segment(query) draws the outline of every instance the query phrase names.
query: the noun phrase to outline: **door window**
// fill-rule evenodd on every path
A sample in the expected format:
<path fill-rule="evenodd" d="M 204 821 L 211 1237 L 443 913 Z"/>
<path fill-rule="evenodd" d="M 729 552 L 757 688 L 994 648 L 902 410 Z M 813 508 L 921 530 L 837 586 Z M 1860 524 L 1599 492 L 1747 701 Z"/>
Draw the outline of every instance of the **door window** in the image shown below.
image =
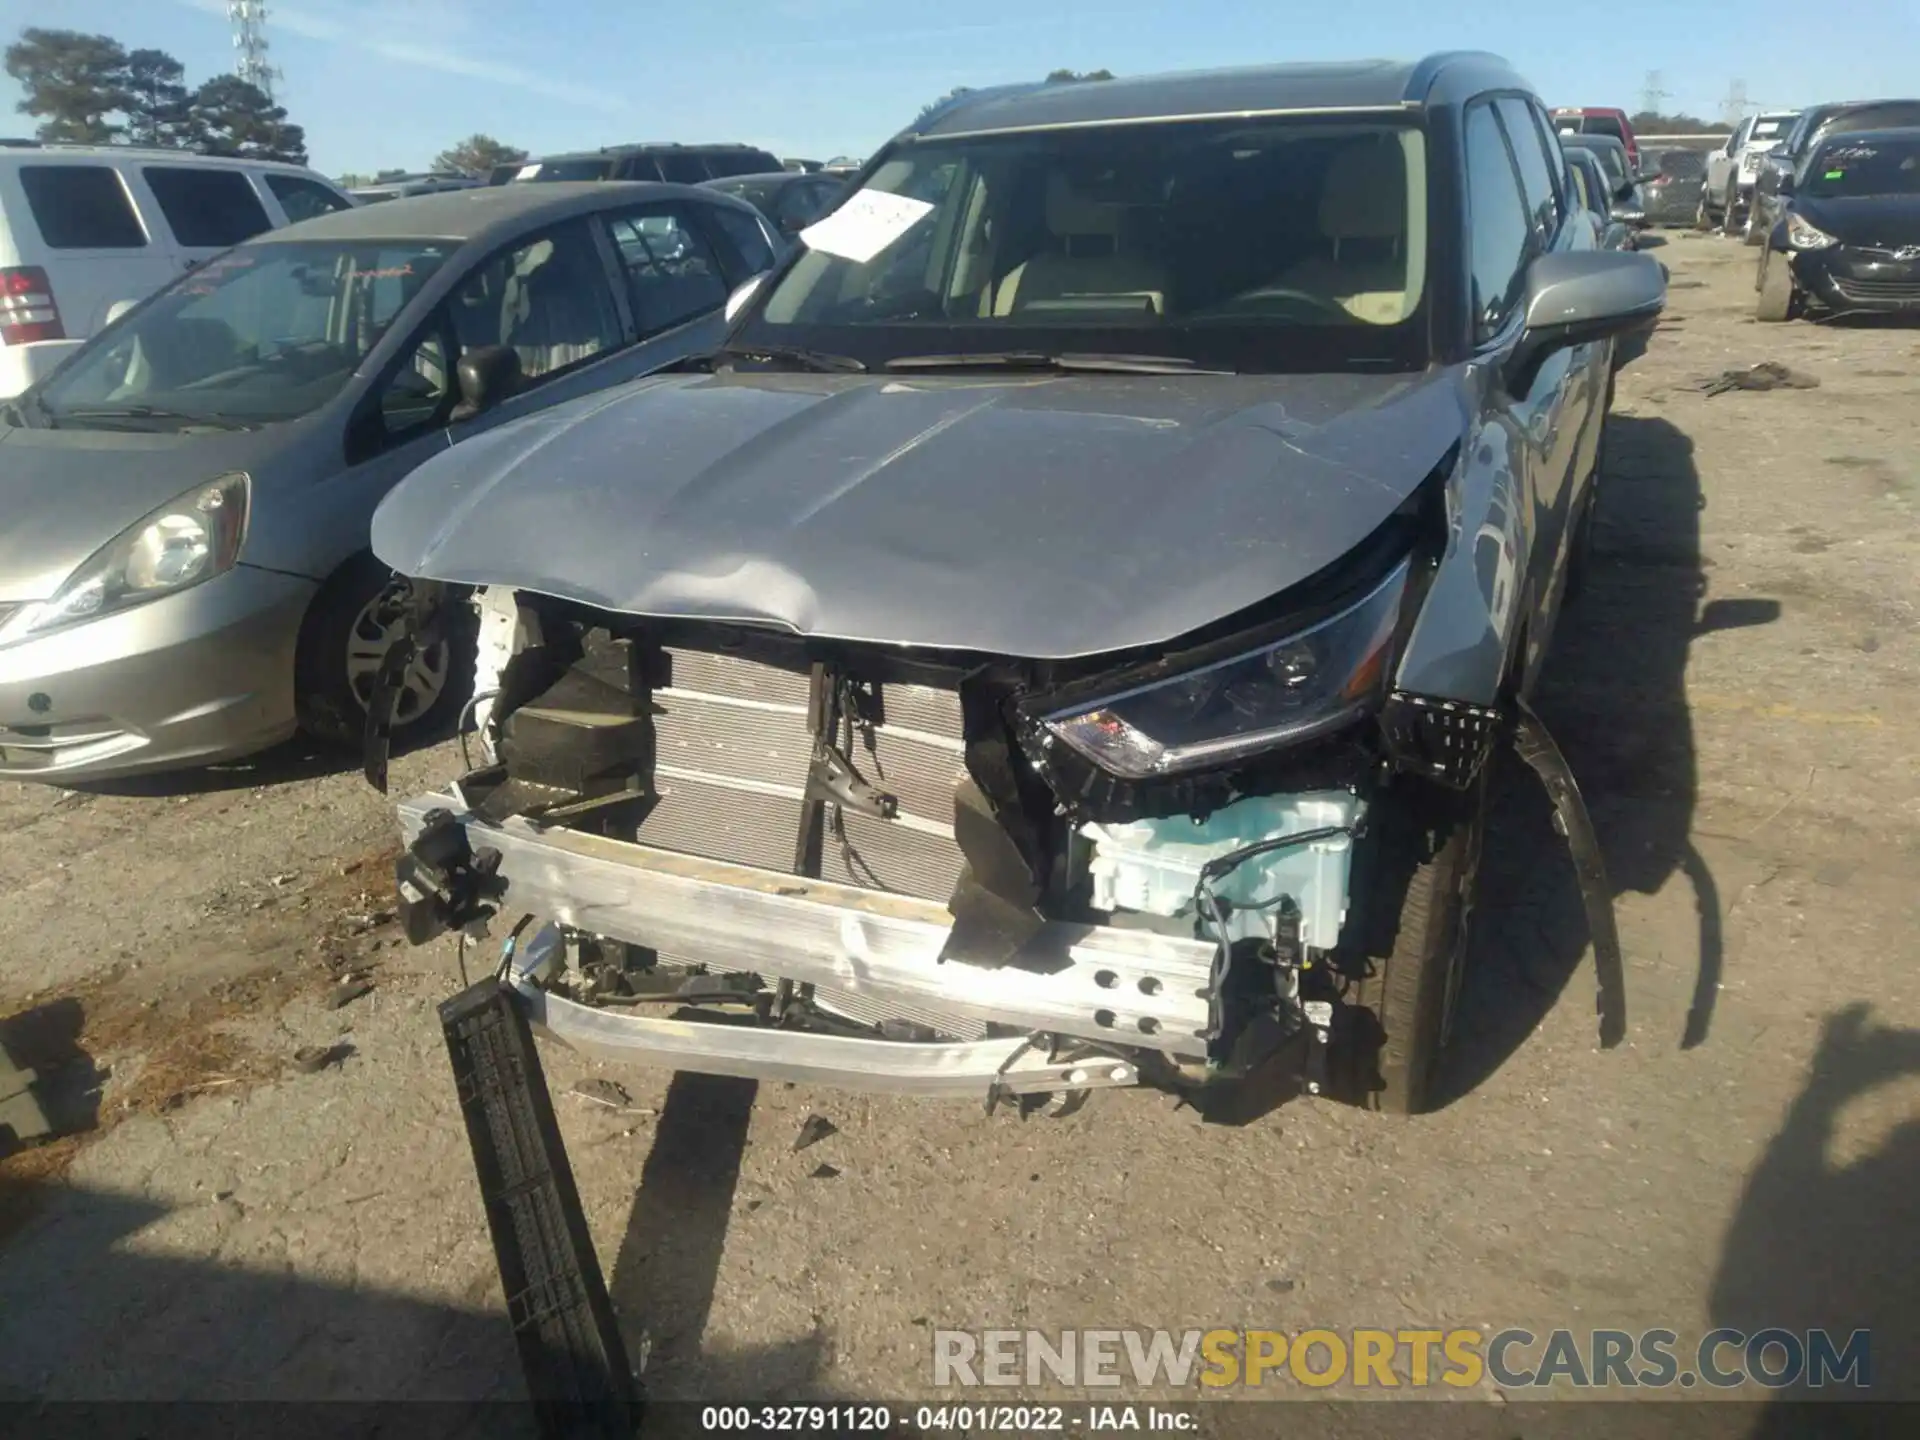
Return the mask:
<path fill-rule="evenodd" d="M 143 176 L 176 240 L 184 248 L 224 249 L 272 228 L 265 211 L 246 174 L 237 170 L 152 165 L 143 169 Z"/>
<path fill-rule="evenodd" d="M 1520 98 L 1502 98 L 1493 104 L 1502 121 L 1516 160 L 1533 230 L 1543 250 L 1557 229 L 1559 218 L 1559 200 L 1553 182 L 1547 142 L 1531 106 Z"/>
<path fill-rule="evenodd" d="M 669 183 L 698 184 L 710 178 L 704 159 L 697 154 L 686 154 L 670 153 L 659 157 L 658 162 L 662 178 Z"/>
<path fill-rule="evenodd" d="M 418 341 L 383 388 L 379 405 L 383 427 L 389 441 L 398 441 L 441 424 L 452 407 L 455 387 L 454 370 L 455 362 L 443 317 L 436 316 L 427 333 Z"/>
<path fill-rule="evenodd" d="M 643 337 L 664 331 L 724 305 L 728 287 L 707 244 L 677 205 L 664 205 L 616 217 L 605 222 L 624 271 L 637 327 Z"/>
<path fill-rule="evenodd" d="M 23 165 L 18 174 L 31 212 L 45 244 L 51 249 L 125 249 L 144 248 L 148 238 L 118 172 L 108 165 L 27 165 Z"/>
<path fill-rule="evenodd" d="M 1519 301 L 1531 234 L 1528 207 L 1493 107 L 1483 103 L 1468 108 L 1465 143 L 1468 194 L 1469 253 L 1476 341 L 1485 341 L 1503 328 Z"/>
<path fill-rule="evenodd" d="M 448 303 L 459 353 L 499 343 L 510 346 L 518 354 L 523 381 L 531 383 L 555 375 L 621 346 L 624 337 L 600 255 L 586 226 L 576 221 L 482 261 L 455 290 Z"/>
<path fill-rule="evenodd" d="M 754 215 L 723 205 L 701 205 L 698 217 L 707 222 L 709 232 L 716 236 L 716 248 L 728 286 L 737 285 L 754 276 L 771 270 L 775 262 L 773 250 L 759 221 Z"/>
<path fill-rule="evenodd" d="M 323 185 L 299 176 L 269 172 L 263 177 L 291 224 L 350 207 L 350 203 L 345 197 Z"/>

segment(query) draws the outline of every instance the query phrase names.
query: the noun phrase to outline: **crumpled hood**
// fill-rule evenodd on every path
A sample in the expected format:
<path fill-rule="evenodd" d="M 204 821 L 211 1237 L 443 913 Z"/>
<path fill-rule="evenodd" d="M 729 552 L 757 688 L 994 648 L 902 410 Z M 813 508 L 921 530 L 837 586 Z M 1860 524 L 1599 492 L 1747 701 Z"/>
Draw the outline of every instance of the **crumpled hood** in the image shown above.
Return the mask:
<path fill-rule="evenodd" d="M 0 603 L 48 599 L 74 570 L 100 548 L 145 515 L 193 487 L 230 470 L 247 469 L 262 448 L 261 432 L 209 434 L 27 429 L 0 425 Z"/>
<path fill-rule="evenodd" d="M 1337 560 L 1380 525 L 1462 434 L 1464 411 L 1458 371 L 1418 375 L 917 377 L 768 374 L 664 377 L 557 408 L 457 446 L 418 469 L 389 495 L 373 519 L 374 552 L 401 573 L 459 584 L 510 586 L 634 614 L 778 625 L 805 635 L 1062 659 L 1168 641 L 1288 588 Z"/>

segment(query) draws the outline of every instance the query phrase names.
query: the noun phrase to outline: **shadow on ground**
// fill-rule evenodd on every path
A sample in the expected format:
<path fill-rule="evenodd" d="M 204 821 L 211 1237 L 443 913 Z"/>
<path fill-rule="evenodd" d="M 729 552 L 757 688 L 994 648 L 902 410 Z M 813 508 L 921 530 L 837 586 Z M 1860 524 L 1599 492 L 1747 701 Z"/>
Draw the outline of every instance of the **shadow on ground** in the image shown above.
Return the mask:
<path fill-rule="evenodd" d="M 1875 1092 L 1920 1073 L 1920 1031 L 1876 1025 L 1864 1003 L 1829 1016 L 1805 1086 L 1749 1179 L 1724 1244 L 1709 1303 L 1712 1323 L 1752 1335 L 1772 1327 L 1799 1332 L 1823 1328 L 1842 1352 L 1855 1331 L 1869 1331 L 1871 1399 L 1920 1403 L 1920 1248 L 1911 1239 L 1920 1225 L 1920 1119 L 1908 1111 L 1877 1145 L 1848 1143 L 1873 1131 L 1867 1120 L 1886 1117 L 1889 1108 Z M 1819 1430 L 1806 1428 L 1804 1411 L 1784 1404 L 1766 1411 L 1753 1440 L 1912 1434 L 1920 1409 L 1893 1416 L 1846 1406 L 1821 1406 Z M 1858 1397 L 1863 1391 L 1829 1378 L 1823 1398 Z M 1805 1400 L 1807 1389 L 1781 1390 L 1782 1401 Z"/>
<path fill-rule="evenodd" d="M 1769 623 L 1780 611 L 1772 600 L 1701 602 L 1706 589 L 1699 545 L 1704 497 L 1688 437 L 1664 419 L 1615 415 L 1609 420 L 1592 571 L 1585 593 L 1564 609 L 1535 706 L 1565 753 L 1593 815 L 1614 892 L 1656 893 L 1676 872 L 1686 877 L 1697 899 L 1699 944 L 1693 1003 L 1680 1043 L 1688 1048 L 1708 1041 L 1723 961 L 1721 897 L 1710 870 L 1689 839 L 1698 788 L 1697 762 L 1683 679 L 1693 638 L 1710 631 Z M 1587 950 L 1587 926 L 1575 875 L 1541 786 L 1507 756 L 1495 775 L 1493 822 L 1483 858 L 1482 886 L 1455 1038 L 1439 1077 L 1441 1103 L 1469 1092 L 1505 1062 L 1562 996 Z M 1628 988 L 1628 1027 L 1643 1026 Z M 1567 1000 L 1591 1011 L 1593 998 L 1581 993 Z"/>

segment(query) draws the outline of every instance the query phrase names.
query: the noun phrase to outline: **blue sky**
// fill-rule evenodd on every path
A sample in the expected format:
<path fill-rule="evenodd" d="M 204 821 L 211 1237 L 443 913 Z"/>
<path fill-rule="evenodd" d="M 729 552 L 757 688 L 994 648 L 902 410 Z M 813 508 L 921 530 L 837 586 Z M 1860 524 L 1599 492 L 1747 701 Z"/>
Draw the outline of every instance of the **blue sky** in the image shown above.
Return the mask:
<path fill-rule="evenodd" d="M 786 155 L 864 154 L 947 89 L 1034 78 L 1058 66 L 1131 73 L 1289 59 L 1411 56 L 1442 48 L 1489 48 L 1512 60 L 1551 103 L 1638 106 L 1649 68 L 1662 71 L 1668 107 L 1712 114 L 1736 77 L 1763 106 L 1920 90 L 1920 8 L 1901 0 L 1837 0 L 1816 9 L 1783 0 L 1628 0 L 1551 4 L 1481 0 L 1468 17 L 1433 0 L 1287 4 L 1274 0 L 681 0 L 290 0 L 273 6 L 269 29 L 283 102 L 307 131 L 313 163 L 327 173 L 424 166 L 443 146 L 477 130 L 540 153 L 636 139 L 747 140 Z M 0 0 L 0 36 L 32 24 L 110 33 L 127 46 L 164 48 L 184 63 L 193 82 L 233 66 L 224 0 Z M 31 134 L 30 118 L 11 113 L 19 91 L 0 75 L 0 134 Z"/>

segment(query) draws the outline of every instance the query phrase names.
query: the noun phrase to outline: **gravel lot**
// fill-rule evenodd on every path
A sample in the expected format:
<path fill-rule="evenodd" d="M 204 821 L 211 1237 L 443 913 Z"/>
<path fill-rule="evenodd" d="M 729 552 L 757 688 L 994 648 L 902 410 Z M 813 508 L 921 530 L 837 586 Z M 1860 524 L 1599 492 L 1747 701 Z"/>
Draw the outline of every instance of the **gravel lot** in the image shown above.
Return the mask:
<path fill-rule="evenodd" d="M 1889 327 L 1763 327 L 1751 320 L 1751 252 L 1729 241 L 1667 231 L 1671 309 L 1648 354 L 1619 379 L 1592 590 L 1564 619 L 1543 711 L 1587 789 L 1618 889 L 1632 1028 L 1622 1050 L 1596 1050 L 1592 970 L 1570 869 L 1533 783 L 1508 774 L 1448 1107 L 1414 1123 L 1298 1103 L 1242 1128 L 1206 1125 L 1154 1093 L 1108 1093 L 1066 1120 L 650 1074 L 624 1075 L 627 1108 L 563 1094 L 593 1072 L 551 1051 L 547 1061 L 583 1196 L 629 1339 L 661 1397 L 900 1398 L 930 1389 L 930 1328 L 1619 1326 L 1873 1328 L 1876 1390 L 1920 1399 L 1920 977 L 1920 405 L 1920 332 Z M 520 1383 L 432 1005 L 458 984 L 451 945 L 409 951 L 386 920 L 390 810 L 359 778 L 290 753 L 232 771 L 103 795 L 0 784 L 0 1017 L 14 1047 L 80 1046 L 99 1076 L 95 1131 L 0 1162 L 0 1397 L 501 1397 Z M 1696 379 L 1771 358 L 1819 378 L 1819 389 L 1701 396 Z M 448 746 L 396 761 L 396 793 L 450 777 L 458 759 Z M 301 1074 L 291 1056 L 303 1046 L 340 1046 L 326 1070 Z M 794 1154 L 797 1129 L 816 1112 L 839 1132 Z M 330 1008 L 360 976 L 372 991 Z"/>

